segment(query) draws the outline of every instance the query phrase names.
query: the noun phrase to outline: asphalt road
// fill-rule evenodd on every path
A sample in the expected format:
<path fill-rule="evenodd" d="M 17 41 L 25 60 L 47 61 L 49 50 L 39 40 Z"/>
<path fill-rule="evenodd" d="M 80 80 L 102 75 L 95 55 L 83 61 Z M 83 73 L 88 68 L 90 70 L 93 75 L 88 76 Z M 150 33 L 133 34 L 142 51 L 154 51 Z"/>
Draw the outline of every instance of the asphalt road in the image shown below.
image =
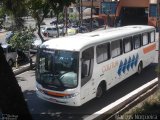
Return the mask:
<path fill-rule="evenodd" d="M 92 100 L 80 107 L 71 107 L 60 105 L 55 104 L 48 102 L 42 100 L 37 97 L 35 91 L 35 72 L 34 70 L 28 71 L 17 76 L 16 77 L 20 86 L 21 86 L 23 92 L 25 97 L 25 99 L 28 104 L 29 109 L 35 120 L 73 120 L 77 119 L 77 120 L 81 119 L 85 116 L 92 114 L 97 111 L 101 110 L 104 107 L 115 101 L 120 98 L 124 96 L 130 92 L 141 86 L 146 83 L 156 78 L 157 74 L 155 71 L 155 69 L 157 65 L 157 55 L 154 63 L 153 63 L 143 70 L 142 74 L 140 75 L 135 74 L 114 87 L 107 91 L 103 97 L 99 99 L 94 99 Z M 157 54 L 158 56 L 158 51 Z"/>

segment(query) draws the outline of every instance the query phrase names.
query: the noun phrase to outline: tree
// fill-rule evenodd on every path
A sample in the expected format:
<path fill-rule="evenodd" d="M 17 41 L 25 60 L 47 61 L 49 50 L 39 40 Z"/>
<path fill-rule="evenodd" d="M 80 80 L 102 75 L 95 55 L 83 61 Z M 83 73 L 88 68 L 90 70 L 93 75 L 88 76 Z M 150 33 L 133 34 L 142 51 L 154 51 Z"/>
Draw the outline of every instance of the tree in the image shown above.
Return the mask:
<path fill-rule="evenodd" d="M 11 16 L 12 16 L 13 19 L 15 23 L 15 26 L 16 30 L 21 30 L 24 26 L 24 22 L 25 22 L 23 18 L 22 17 L 24 14 L 25 12 L 26 14 L 27 10 L 25 6 L 25 0 L 19 0 L 21 1 L 17 0 L 2 0 L 3 5 L 2 3 L 2 5 L 3 9 L 7 12 L 5 13 Z"/>
<path fill-rule="evenodd" d="M 34 39 L 35 35 L 34 37 L 34 30 L 32 28 L 26 29 L 28 28 L 24 29 L 22 30 L 24 31 L 19 31 L 14 33 L 14 34 L 8 42 L 11 46 L 17 50 L 19 50 L 23 52 L 29 51 L 29 50 L 31 46 L 34 41 L 33 37 Z M 17 55 L 16 66 L 17 68 L 18 57 Z"/>
<path fill-rule="evenodd" d="M 48 0 L 51 6 L 52 11 L 53 10 L 57 20 L 56 24 L 57 32 L 58 35 L 56 36 L 59 37 L 59 30 L 58 26 L 59 18 L 59 14 L 63 11 L 64 3 L 60 0 Z M 61 3 L 61 4 L 60 5 L 60 3 Z"/>
<path fill-rule="evenodd" d="M 58 29 L 59 15 L 62 11 L 63 12 L 64 7 L 68 7 L 68 6 L 72 4 L 70 3 L 75 3 L 75 0 L 48 0 L 51 6 L 51 8 L 54 12 L 55 16 L 56 14 L 57 21 L 56 25 L 58 36 L 59 38 L 59 29 Z"/>
<path fill-rule="evenodd" d="M 13 47 L 13 48 L 22 50 L 23 51 L 28 51 L 30 47 L 34 41 L 33 42 L 34 34 L 34 30 L 30 28 L 31 29 L 26 29 L 28 28 L 24 29 L 23 31 L 15 32 L 14 36 L 10 39 L 8 43 Z"/>
<path fill-rule="evenodd" d="M 0 8 L 0 27 L 2 27 L 3 23 L 5 21 L 5 12 L 3 8 Z M 1 28 L 0 29 L 1 29 Z"/>
<path fill-rule="evenodd" d="M 31 16 L 35 19 L 37 27 L 38 27 L 38 34 L 40 38 L 42 41 L 43 43 L 44 41 L 44 40 L 41 34 L 41 29 L 40 27 L 44 19 L 48 14 L 50 11 L 50 6 L 47 0 L 27 0 L 26 2 L 26 6 L 27 8 L 30 12 Z"/>
<path fill-rule="evenodd" d="M 23 94 L 21 91 L 21 90 L 20 86 L 19 86 L 17 81 L 11 68 L 8 64 L 5 58 L 2 47 L 0 46 L 0 79 L 0 106 L 2 114 L 14 115 L 16 120 L 32 120 L 31 114 L 30 114 L 26 103 L 24 99 Z"/>
<path fill-rule="evenodd" d="M 74 22 L 77 21 L 77 13 L 70 13 L 69 15 L 69 19 Z"/>

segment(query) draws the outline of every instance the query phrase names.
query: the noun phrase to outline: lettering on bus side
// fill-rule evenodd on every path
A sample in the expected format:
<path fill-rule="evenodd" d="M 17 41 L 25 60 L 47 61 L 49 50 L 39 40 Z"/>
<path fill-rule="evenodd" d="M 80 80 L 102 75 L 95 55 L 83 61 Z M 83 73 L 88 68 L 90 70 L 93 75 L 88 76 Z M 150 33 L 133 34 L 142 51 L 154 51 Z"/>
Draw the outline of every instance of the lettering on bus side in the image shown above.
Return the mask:
<path fill-rule="evenodd" d="M 102 67 L 102 71 L 103 73 L 108 71 L 118 66 L 118 61 L 114 61 L 116 62 L 113 62 Z"/>

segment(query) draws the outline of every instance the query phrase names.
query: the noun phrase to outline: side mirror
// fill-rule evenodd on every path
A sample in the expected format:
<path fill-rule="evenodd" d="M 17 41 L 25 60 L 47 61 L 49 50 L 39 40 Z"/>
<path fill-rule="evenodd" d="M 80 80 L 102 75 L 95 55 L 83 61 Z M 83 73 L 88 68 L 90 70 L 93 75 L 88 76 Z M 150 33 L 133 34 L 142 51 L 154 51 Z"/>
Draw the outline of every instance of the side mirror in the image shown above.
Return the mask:
<path fill-rule="evenodd" d="M 88 76 L 87 68 L 87 64 L 82 63 L 82 72 L 81 70 L 82 74 L 82 78 L 86 76 Z"/>

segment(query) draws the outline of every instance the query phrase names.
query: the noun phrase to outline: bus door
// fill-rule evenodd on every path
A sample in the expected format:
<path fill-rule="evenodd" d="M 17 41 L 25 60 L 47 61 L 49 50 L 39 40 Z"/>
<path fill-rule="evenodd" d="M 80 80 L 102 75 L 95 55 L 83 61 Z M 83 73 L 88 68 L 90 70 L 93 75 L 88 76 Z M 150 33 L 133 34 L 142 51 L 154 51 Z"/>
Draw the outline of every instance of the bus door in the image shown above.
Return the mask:
<path fill-rule="evenodd" d="M 91 99 L 91 97 L 90 97 L 92 93 L 91 90 L 92 92 L 93 86 L 93 81 L 94 79 L 92 77 L 93 72 L 94 56 L 94 47 L 91 47 L 87 49 L 82 52 L 81 61 L 81 71 L 80 69 L 81 73 L 81 92 L 80 90 L 82 104 L 87 101 Z"/>

